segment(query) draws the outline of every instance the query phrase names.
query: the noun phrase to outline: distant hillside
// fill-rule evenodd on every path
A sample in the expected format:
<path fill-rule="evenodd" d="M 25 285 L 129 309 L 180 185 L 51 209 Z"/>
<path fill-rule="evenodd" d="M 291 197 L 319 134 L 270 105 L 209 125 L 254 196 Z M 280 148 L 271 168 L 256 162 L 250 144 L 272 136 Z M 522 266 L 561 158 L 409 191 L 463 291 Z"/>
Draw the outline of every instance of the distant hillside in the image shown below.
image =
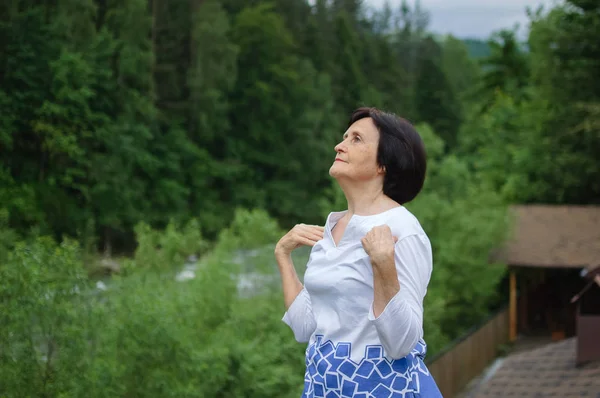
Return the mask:
<path fill-rule="evenodd" d="M 474 58 L 477 59 L 489 56 L 490 54 L 490 48 L 485 40 L 477 39 L 462 39 L 468 49 L 469 55 Z"/>

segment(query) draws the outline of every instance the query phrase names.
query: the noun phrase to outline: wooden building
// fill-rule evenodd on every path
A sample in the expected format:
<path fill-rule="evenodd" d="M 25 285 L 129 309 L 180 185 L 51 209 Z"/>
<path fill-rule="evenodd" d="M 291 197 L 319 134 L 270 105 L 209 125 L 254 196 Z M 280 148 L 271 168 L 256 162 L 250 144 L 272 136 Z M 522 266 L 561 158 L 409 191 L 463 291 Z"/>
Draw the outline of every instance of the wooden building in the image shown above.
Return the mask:
<path fill-rule="evenodd" d="M 600 206 L 572 206 L 522 205 L 511 208 L 514 216 L 513 233 L 503 249 L 497 254 L 510 268 L 510 340 L 515 341 L 518 335 L 537 334 L 546 333 L 556 341 L 577 335 L 578 326 L 595 327 L 593 322 L 586 318 L 593 315 L 600 315 L 600 298 L 597 294 L 598 286 L 593 289 L 588 288 L 584 294 L 585 301 L 579 303 L 572 299 L 590 282 L 584 275 L 592 275 L 600 264 Z M 588 332 L 600 336 L 600 324 L 599 328 Z M 596 343 L 600 345 L 600 338 Z M 582 308 L 586 313 L 582 314 Z"/>
<path fill-rule="evenodd" d="M 489 371 L 467 396 L 472 398 L 531 397 L 571 397 L 600 398 L 600 206 L 532 206 L 517 206 L 512 209 L 514 217 L 513 236 L 499 254 L 508 265 L 510 270 L 509 336 L 512 341 L 517 340 L 514 351 L 496 361 Z"/>

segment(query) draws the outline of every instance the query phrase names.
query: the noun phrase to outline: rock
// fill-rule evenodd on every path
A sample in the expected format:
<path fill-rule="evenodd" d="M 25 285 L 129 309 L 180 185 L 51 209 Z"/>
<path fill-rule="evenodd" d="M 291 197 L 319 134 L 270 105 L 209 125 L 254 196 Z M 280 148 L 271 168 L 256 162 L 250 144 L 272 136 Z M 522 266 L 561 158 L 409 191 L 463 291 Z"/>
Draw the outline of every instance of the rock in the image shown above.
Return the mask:
<path fill-rule="evenodd" d="M 190 270 L 185 270 L 176 275 L 175 279 L 178 281 L 184 281 L 192 279 L 196 278 L 194 277 L 196 276 L 194 271 Z"/>
<path fill-rule="evenodd" d="M 121 269 L 120 264 L 113 260 L 109 258 L 104 258 L 100 261 L 99 266 L 99 268 L 105 272 L 110 274 L 113 273 L 120 273 Z"/>

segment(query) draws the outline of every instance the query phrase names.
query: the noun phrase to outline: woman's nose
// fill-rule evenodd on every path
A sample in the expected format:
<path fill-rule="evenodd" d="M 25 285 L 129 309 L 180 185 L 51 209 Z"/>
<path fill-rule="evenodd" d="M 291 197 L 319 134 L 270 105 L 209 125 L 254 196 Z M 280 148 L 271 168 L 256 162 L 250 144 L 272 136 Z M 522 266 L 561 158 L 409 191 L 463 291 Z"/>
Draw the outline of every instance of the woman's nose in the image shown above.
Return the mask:
<path fill-rule="evenodd" d="M 343 152 L 345 149 L 343 143 L 343 141 L 339 143 L 334 147 L 334 149 L 336 153 Z"/>

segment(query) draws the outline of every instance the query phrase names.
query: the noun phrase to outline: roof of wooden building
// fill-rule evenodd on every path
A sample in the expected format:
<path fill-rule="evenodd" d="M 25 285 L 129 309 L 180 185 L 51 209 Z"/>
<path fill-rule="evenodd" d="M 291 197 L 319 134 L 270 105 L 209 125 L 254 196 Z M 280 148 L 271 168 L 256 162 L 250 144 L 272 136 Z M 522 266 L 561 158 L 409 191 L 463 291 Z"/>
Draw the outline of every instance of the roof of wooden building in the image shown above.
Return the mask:
<path fill-rule="evenodd" d="M 494 373 L 469 395 L 472 398 L 531 397 L 583 397 L 596 398 L 600 396 L 600 362 L 592 362 L 582 366 L 575 366 L 576 338 L 571 338 L 562 341 L 549 344 L 539 348 L 510 355 L 502 360 Z"/>
<path fill-rule="evenodd" d="M 512 234 L 506 245 L 493 256 L 495 260 L 499 260 L 514 266 L 583 268 L 591 269 L 600 265 L 600 206 L 564 206 L 542 205 L 519 205 L 511 208 L 513 219 Z"/>

